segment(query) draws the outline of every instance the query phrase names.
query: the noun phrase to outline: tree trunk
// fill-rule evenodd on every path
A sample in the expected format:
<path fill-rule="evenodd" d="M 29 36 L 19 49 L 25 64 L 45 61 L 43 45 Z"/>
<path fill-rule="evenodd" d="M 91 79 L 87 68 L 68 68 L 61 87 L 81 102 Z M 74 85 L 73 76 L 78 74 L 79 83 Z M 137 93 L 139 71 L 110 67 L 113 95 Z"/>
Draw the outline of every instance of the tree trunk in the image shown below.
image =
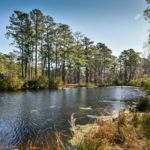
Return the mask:
<path fill-rule="evenodd" d="M 37 61 L 38 57 L 38 51 L 37 53 L 38 49 L 37 51 L 38 47 L 38 31 L 37 26 L 37 22 L 36 20 L 35 27 L 35 77 L 37 78 L 38 75 L 37 70 L 37 63 L 38 59 Z"/>
<path fill-rule="evenodd" d="M 57 44 L 56 47 L 56 52 L 55 65 L 55 79 L 58 75 L 58 57 Z"/>
<path fill-rule="evenodd" d="M 50 49 L 51 45 L 50 48 L 48 45 L 48 75 L 49 85 L 49 89 L 50 87 Z"/>
<path fill-rule="evenodd" d="M 24 60 L 23 56 L 24 58 L 23 54 L 24 50 L 23 49 L 23 40 L 22 42 L 21 46 L 22 44 L 21 49 L 21 75 L 23 79 L 24 77 L 24 63 L 23 58 Z"/>
<path fill-rule="evenodd" d="M 86 75 L 86 83 L 89 83 L 89 70 L 87 66 L 86 68 L 86 73 L 85 71 Z"/>
<path fill-rule="evenodd" d="M 65 84 L 65 78 L 66 74 L 65 69 L 65 57 L 63 62 L 62 69 L 62 80 Z"/>
<path fill-rule="evenodd" d="M 80 83 L 80 65 L 78 65 L 77 68 L 77 83 Z"/>

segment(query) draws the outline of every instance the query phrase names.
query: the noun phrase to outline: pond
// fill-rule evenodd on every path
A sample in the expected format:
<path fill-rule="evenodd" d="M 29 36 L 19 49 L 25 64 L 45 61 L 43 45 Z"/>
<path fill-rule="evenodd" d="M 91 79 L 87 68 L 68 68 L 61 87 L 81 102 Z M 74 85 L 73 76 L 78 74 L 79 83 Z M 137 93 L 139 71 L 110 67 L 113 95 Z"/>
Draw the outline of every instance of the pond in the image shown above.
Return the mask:
<path fill-rule="evenodd" d="M 77 123 L 85 124 L 93 120 L 91 116 L 95 116 L 98 115 L 105 110 L 106 108 L 108 112 L 117 111 L 126 107 L 131 104 L 132 100 L 136 98 L 140 97 L 144 95 L 144 93 L 141 89 L 133 87 L 119 87 L 111 86 L 113 87 L 91 88 L 76 88 L 60 90 L 56 90 L 30 91 L 12 92 L 0 93 L 0 142 L 10 145 L 19 144 L 27 138 L 36 136 L 38 134 L 43 134 L 47 132 L 61 131 L 62 132 L 69 133 L 69 121 L 72 113 L 75 113 L 75 117 L 77 118 Z"/>

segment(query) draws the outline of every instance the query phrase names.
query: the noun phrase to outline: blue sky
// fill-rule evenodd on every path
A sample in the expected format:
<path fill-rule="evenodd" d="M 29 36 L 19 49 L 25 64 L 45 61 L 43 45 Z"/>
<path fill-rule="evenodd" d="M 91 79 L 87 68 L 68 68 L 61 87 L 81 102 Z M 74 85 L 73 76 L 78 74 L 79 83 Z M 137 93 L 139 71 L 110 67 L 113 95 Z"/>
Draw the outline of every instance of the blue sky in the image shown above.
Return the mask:
<path fill-rule="evenodd" d="M 122 50 L 132 48 L 139 52 L 143 52 L 143 43 L 147 41 L 148 31 L 148 23 L 144 20 L 143 13 L 144 10 L 147 6 L 145 0 L 4 0 L 0 2 L 0 16 L 1 20 L 0 25 L 0 52 L 7 53 L 15 49 L 15 47 L 8 45 L 12 42 L 6 39 L 5 35 L 6 31 L 6 27 L 9 23 L 9 18 L 14 10 L 20 10 L 28 12 L 33 9 L 36 8 L 40 9 L 45 15 L 49 15 L 53 17 L 55 21 L 68 24 L 71 28 L 73 32 L 77 31 L 81 32 L 92 39 L 95 43 L 100 42 L 105 43 L 108 47 L 112 49 L 114 55 L 119 55 Z"/>

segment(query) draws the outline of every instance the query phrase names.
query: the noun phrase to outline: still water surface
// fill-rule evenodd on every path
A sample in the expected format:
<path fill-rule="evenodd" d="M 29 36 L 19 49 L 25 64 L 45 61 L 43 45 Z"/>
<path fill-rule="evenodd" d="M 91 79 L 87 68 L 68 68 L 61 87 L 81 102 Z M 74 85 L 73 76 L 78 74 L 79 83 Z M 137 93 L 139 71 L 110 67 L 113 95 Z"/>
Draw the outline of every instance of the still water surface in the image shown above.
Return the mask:
<path fill-rule="evenodd" d="M 89 122 L 93 119 L 88 116 L 93 116 L 98 115 L 105 109 L 110 112 L 122 109 L 128 106 L 133 99 L 143 96 L 144 92 L 140 89 L 133 87 L 104 87 L 100 88 L 80 88 L 72 89 L 56 90 L 48 91 L 50 90 L 36 91 L 10 92 L 6 93 L 0 93 L 0 142 L 7 144 L 18 144 L 24 140 L 29 137 L 35 136 L 38 134 L 43 134 L 47 132 L 60 131 L 65 132 L 69 132 L 69 122 L 71 114 L 74 113 L 77 118 L 77 123 L 84 124 Z"/>

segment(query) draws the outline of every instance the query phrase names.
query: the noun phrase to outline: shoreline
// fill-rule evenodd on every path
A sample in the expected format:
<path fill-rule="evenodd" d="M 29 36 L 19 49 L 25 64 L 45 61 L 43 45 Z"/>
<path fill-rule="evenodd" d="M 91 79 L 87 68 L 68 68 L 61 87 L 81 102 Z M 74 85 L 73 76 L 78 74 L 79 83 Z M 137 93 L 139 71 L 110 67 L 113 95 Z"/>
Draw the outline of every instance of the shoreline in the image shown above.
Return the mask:
<path fill-rule="evenodd" d="M 60 90 L 69 89 L 84 88 L 94 88 L 109 87 L 122 87 L 120 88 L 128 87 L 132 87 L 141 88 L 143 87 L 139 87 L 130 85 L 107 85 L 103 86 L 95 85 L 86 85 L 72 84 L 66 84 L 66 85 L 56 88 L 25 88 L 14 90 L 1 90 L 0 93 L 13 92 L 29 91 L 36 91 L 51 90 Z"/>

